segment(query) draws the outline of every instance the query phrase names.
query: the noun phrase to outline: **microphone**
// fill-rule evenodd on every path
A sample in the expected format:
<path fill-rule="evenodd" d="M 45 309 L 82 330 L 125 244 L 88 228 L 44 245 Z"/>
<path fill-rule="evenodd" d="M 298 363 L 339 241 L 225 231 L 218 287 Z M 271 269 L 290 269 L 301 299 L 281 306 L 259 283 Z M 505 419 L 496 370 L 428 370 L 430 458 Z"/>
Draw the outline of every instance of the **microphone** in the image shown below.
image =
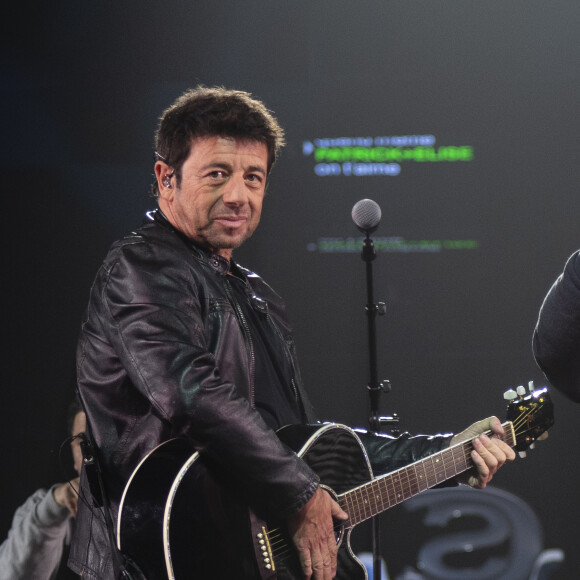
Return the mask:
<path fill-rule="evenodd" d="M 379 205 L 375 201 L 368 199 L 362 199 L 353 206 L 351 214 L 355 224 L 360 231 L 368 235 L 373 232 L 378 228 L 381 218 L 381 210 Z"/>

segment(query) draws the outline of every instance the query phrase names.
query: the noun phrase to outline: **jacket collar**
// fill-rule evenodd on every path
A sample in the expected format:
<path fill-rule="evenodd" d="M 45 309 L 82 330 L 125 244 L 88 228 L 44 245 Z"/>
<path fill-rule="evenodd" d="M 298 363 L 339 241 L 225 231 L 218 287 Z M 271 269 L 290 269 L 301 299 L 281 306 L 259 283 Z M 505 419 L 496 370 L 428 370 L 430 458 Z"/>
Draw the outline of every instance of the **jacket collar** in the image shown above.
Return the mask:
<path fill-rule="evenodd" d="M 160 209 L 158 209 L 146 212 L 146 218 L 159 224 L 163 227 L 172 231 L 178 235 L 194 252 L 197 258 L 208 265 L 221 275 L 226 275 L 232 267 L 238 268 L 233 261 L 228 260 L 221 256 L 211 252 L 205 248 L 197 244 L 174 227 Z"/>

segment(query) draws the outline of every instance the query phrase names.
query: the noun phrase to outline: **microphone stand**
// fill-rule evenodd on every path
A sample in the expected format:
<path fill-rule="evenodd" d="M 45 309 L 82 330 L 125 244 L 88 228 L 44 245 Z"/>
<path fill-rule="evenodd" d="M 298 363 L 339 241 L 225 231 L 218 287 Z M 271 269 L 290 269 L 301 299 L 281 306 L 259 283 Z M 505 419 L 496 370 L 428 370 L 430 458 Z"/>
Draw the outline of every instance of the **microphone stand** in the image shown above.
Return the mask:
<path fill-rule="evenodd" d="M 389 392 L 390 384 L 387 380 L 384 384 L 378 381 L 377 362 L 376 329 L 375 320 L 377 315 L 384 315 L 386 311 L 386 306 L 385 302 L 374 303 L 372 263 L 376 256 L 373 240 L 369 237 L 370 231 L 365 231 L 366 237 L 363 243 L 362 258 L 366 264 L 367 303 L 365 308 L 368 322 L 368 334 L 370 379 L 367 387 L 370 399 L 370 409 L 369 424 L 371 433 L 376 434 L 381 432 L 381 427 L 388 424 L 395 425 L 399 422 L 396 414 L 390 417 L 379 417 L 379 401 L 381 392 Z M 373 580 L 381 580 L 380 532 L 378 515 L 373 517 L 372 524 Z"/>
<path fill-rule="evenodd" d="M 370 372 L 370 379 L 367 388 L 369 392 L 370 400 L 370 413 L 369 422 L 371 433 L 378 433 L 380 430 L 379 417 L 379 402 L 381 387 L 378 380 L 377 363 L 376 330 L 375 319 L 377 314 L 384 314 L 384 304 L 374 304 L 373 279 L 373 273 L 372 262 L 376 257 L 376 253 L 373 242 L 367 231 L 366 238 L 363 243 L 362 258 L 366 264 L 367 303 L 365 308 L 368 322 L 369 368 Z"/>
<path fill-rule="evenodd" d="M 377 257 L 373 242 L 367 230 L 366 237 L 363 243 L 362 258 L 366 264 L 367 303 L 365 308 L 367 316 L 368 328 L 369 362 L 370 377 L 368 387 L 370 402 L 370 409 L 369 424 L 371 433 L 375 434 L 379 432 L 380 427 L 379 420 L 379 402 L 381 387 L 378 380 L 376 342 L 376 329 L 375 320 L 379 307 L 374 302 L 372 261 Z M 380 532 L 378 515 L 372 518 L 372 543 L 373 565 L 373 580 L 381 580 Z"/>

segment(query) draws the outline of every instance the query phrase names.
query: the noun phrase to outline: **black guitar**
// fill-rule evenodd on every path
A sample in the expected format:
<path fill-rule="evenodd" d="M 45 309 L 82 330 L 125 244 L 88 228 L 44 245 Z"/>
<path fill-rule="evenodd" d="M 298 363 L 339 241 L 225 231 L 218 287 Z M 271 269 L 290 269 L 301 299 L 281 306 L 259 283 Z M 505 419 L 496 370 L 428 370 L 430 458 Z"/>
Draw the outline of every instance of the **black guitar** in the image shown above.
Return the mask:
<path fill-rule="evenodd" d="M 236 494 L 235 482 L 229 482 L 183 439 L 173 439 L 159 445 L 146 456 L 135 470 L 126 486 L 119 508 L 117 535 L 119 549 L 133 560 L 147 579 L 208 580 L 290 580 L 302 578 L 297 556 L 281 522 L 266 522 L 257 517 Z M 345 425 L 325 424 L 308 426 L 296 425 L 285 427 L 278 432 L 280 438 L 314 469 L 326 488 L 349 515 L 349 521 L 336 525 L 336 538 L 339 545 L 337 578 L 341 580 L 367 580 L 366 570 L 350 548 L 350 534 L 356 525 L 390 508 L 471 468 L 471 441 L 460 443 L 388 474 L 374 478 L 364 447 L 355 432 Z M 519 451 L 524 451 L 553 424 L 553 408 L 546 387 L 528 393 L 508 391 L 514 395 L 508 405 L 504 441 Z"/>

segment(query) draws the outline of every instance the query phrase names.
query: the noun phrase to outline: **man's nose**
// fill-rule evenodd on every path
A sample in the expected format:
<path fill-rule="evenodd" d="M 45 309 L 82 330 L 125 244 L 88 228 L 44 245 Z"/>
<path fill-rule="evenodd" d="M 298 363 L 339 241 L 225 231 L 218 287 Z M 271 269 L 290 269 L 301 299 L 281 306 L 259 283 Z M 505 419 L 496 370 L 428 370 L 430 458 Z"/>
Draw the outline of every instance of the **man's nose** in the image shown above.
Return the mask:
<path fill-rule="evenodd" d="M 245 183 L 243 177 L 232 176 L 224 188 L 222 199 L 225 204 L 234 205 L 243 205 L 248 201 L 248 197 Z"/>

